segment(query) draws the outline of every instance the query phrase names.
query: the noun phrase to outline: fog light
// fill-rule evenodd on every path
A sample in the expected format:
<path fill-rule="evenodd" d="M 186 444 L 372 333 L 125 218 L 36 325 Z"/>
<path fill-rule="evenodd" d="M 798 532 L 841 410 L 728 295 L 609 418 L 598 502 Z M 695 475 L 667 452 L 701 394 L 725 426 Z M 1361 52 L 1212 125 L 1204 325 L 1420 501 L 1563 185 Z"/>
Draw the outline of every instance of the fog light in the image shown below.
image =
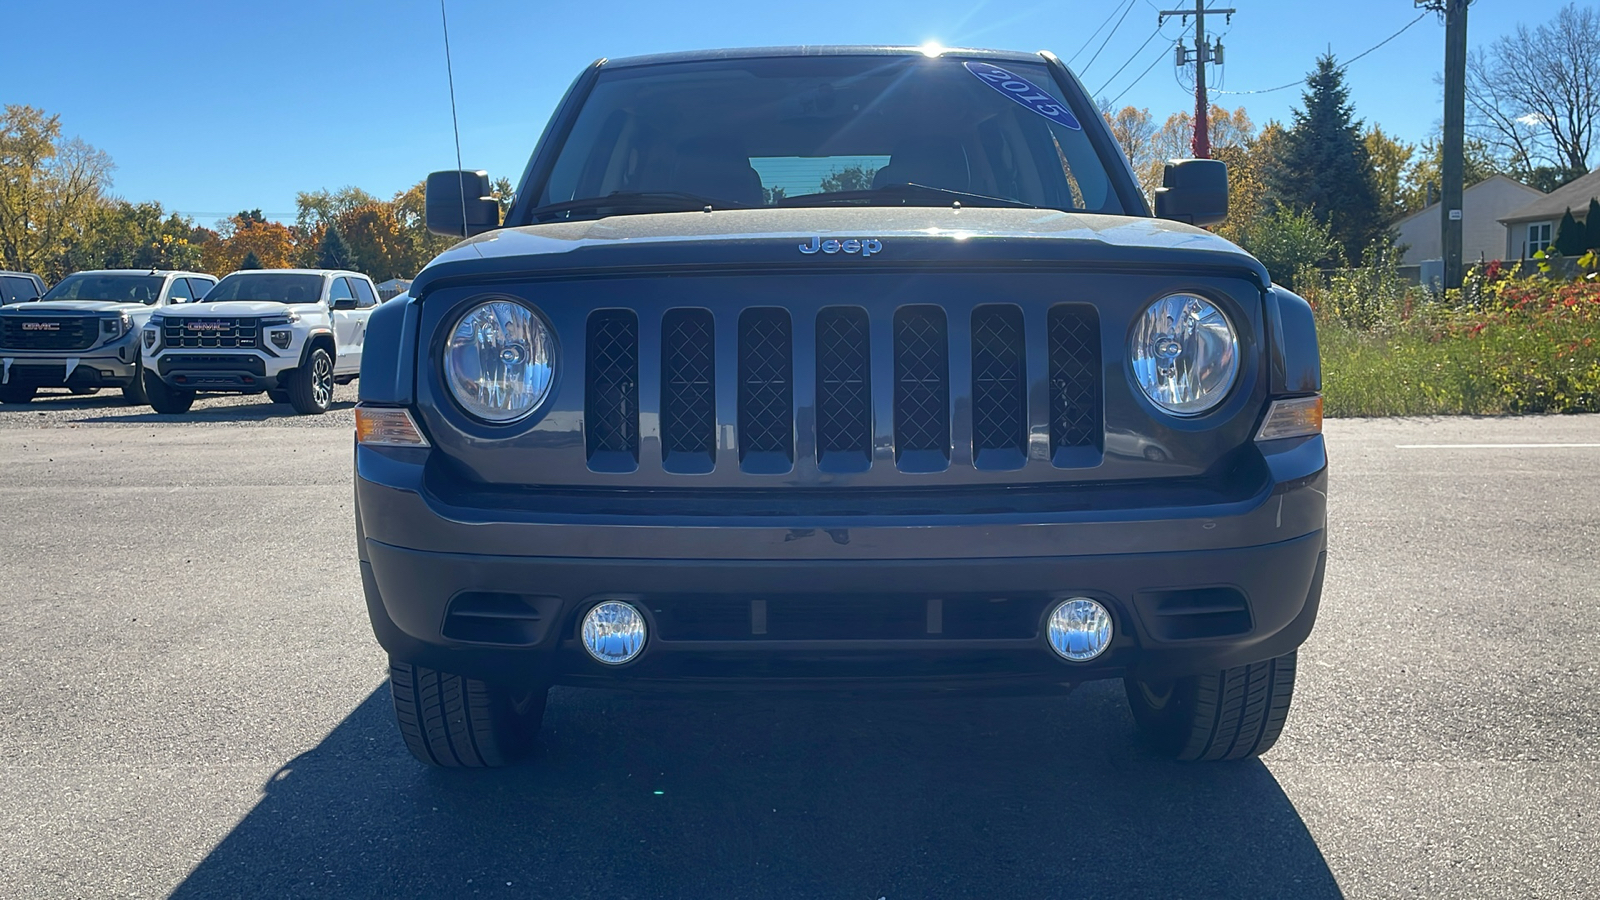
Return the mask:
<path fill-rule="evenodd" d="M 268 334 L 272 343 L 280 349 L 287 349 L 290 345 L 292 341 L 292 332 L 287 330 L 274 330 Z"/>
<path fill-rule="evenodd" d="M 1096 658 L 1109 646 L 1113 633 L 1112 620 L 1106 608 L 1094 600 L 1077 596 L 1058 605 L 1051 614 L 1048 625 L 1048 638 L 1052 649 L 1063 658 L 1072 661 L 1086 661 Z"/>
<path fill-rule="evenodd" d="M 584 617 L 582 625 L 582 639 L 586 650 L 597 661 L 610 665 L 618 665 L 631 661 L 642 651 L 646 638 L 646 623 L 640 612 L 630 604 L 618 601 L 605 601 L 592 608 Z"/>

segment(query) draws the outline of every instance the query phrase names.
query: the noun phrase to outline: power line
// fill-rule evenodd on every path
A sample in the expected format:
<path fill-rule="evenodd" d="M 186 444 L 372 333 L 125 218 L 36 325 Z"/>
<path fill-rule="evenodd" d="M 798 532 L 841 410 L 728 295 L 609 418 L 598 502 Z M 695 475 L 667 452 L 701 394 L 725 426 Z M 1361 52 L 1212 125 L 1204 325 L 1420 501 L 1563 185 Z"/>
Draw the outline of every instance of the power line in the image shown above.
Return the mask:
<path fill-rule="evenodd" d="M 1423 13 L 1389 36 L 1336 68 L 1337 72 L 1344 72 L 1350 65 L 1380 48 L 1398 37 L 1426 17 L 1427 11 Z M 1303 78 L 1280 86 L 1264 89 L 1245 91 L 1216 91 L 1214 93 L 1234 95 L 1247 95 L 1271 93 L 1303 85 L 1306 79 Z"/>
<path fill-rule="evenodd" d="M 1126 69 L 1149 44 L 1156 37 L 1161 34 L 1161 26 L 1158 26 L 1139 48 L 1133 52 L 1117 71 L 1107 78 L 1105 83 L 1097 94 L 1103 93 L 1110 84 L 1117 77 Z"/>
<path fill-rule="evenodd" d="M 1120 93 L 1110 101 L 1110 105 L 1114 105 L 1127 93 L 1142 80 L 1160 63 L 1167 57 L 1167 51 L 1163 50 L 1162 54 L 1154 59 L 1153 62 Z M 1190 29 L 1187 26 L 1178 37 L 1180 39 L 1186 35 Z"/>
<path fill-rule="evenodd" d="M 1105 48 L 1131 12 L 1135 0 L 1129 0 L 1120 19 L 1107 35 L 1095 53 L 1080 71 L 1080 76 L 1090 68 Z"/>
<path fill-rule="evenodd" d="M 1116 14 L 1117 9 L 1114 5 L 1111 11 L 1103 21 L 1099 27 L 1094 31 L 1080 48 L 1068 59 L 1067 64 L 1070 67 L 1077 58 L 1081 55 L 1112 19 Z M 1146 0 L 1147 3 L 1152 0 Z"/>

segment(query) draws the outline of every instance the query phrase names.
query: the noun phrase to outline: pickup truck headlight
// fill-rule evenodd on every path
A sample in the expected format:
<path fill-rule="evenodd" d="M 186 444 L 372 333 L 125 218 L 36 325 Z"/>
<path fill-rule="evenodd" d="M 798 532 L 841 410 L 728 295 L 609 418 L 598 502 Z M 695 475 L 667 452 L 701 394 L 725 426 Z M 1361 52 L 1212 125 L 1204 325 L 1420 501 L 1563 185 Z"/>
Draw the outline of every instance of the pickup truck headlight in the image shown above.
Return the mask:
<path fill-rule="evenodd" d="M 1177 293 L 1161 298 L 1150 305 L 1137 322 L 1132 335 L 1129 356 L 1133 377 L 1150 400 L 1170 414 L 1183 417 L 1199 415 L 1219 405 L 1235 381 L 1239 367 L 1238 338 L 1228 318 L 1216 304 L 1194 294 Z"/>
<path fill-rule="evenodd" d="M 101 335 L 109 339 L 116 339 L 127 333 L 131 328 L 131 318 L 126 312 L 117 315 L 101 319 Z"/>
<path fill-rule="evenodd" d="M 510 300 L 492 300 L 473 307 L 458 319 L 450 334 L 443 361 L 446 382 L 454 398 L 469 415 L 496 424 L 510 423 L 531 414 L 545 398 L 553 381 L 555 351 L 553 335 L 541 317 L 528 307 Z"/>

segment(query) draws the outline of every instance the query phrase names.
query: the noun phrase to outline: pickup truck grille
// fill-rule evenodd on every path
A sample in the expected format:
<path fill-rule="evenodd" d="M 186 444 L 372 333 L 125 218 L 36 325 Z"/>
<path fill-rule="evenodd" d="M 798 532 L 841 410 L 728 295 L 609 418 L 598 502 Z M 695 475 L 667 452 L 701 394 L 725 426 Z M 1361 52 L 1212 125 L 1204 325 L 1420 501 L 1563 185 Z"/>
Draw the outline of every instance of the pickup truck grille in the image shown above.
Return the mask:
<path fill-rule="evenodd" d="M 953 340 L 945 309 L 934 305 L 907 305 L 896 310 L 885 334 L 889 347 L 874 346 L 871 315 L 861 306 L 824 307 L 801 333 L 810 347 L 796 343 L 797 324 L 786 308 L 745 308 L 735 321 L 723 319 L 736 354 L 736 437 L 740 469 L 755 474 L 782 474 L 794 468 L 798 446 L 814 445 L 819 467 L 828 472 L 863 472 L 873 465 L 874 360 L 892 372 L 892 428 L 895 466 L 904 472 L 938 472 L 950 467 L 954 442 L 970 433 L 973 466 L 989 470 L 1021 469 L 1030 457 L 1029 336 L 1020 306 L 990 303 L 973 309 L 968 340 Z M 717 319 L 708 309 L 674 308 L 661 318 L 659 425 L 663 470 L 680 474 L 709 473 L 715 468 L 718 432 Z M 1046 348 L 1047 359 L 1034 361 L 1035 372 L 1048 373 L 1049 455 L 1056 467 L 1095 466 L 1103 444 L 1100 334 L 1097 309 L 1087 304 L 1060 304 L 1050 309 L 1037 345 Z M 641 451 L 639 360 L 655 352 L 641 353 L 639 318 L 632 310 L 601 309 L 591 314 L 587 324 L 585 440 L 590 467 L 598 471 L 632 472 Z M 798 416 L 795 387 L 796 361 L 806 358 L 815 375 L 814 408 Z M 971 403 L 951 404 L 953 370 L 965 381 L 970 372 Z M 803 429 L 814 429 L 815 442 L 796 442 Z"/>
<path fill-rule="evenodd" d="M 256 349 L 259 345 L 259 318 L 215 317 L 173 317 L 165 320 L 163 342 L 168 349 Z"/>
<path fill-rule="evenodd" d="M 90 348 L 98 337 L 100 325 L 98 318 L 85 316 L 48 317 L 42 316 L 0 316 L 0 346 L 6 349 L 38 351 L 45 350 L 81 350 Z"/>

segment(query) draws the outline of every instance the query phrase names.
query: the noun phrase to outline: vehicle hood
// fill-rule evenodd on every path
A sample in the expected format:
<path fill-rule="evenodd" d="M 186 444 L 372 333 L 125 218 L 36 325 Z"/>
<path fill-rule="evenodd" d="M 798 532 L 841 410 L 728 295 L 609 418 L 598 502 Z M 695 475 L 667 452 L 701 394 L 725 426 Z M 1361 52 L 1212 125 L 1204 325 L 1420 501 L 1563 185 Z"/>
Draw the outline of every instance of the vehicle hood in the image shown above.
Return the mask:
<path fill-rule="evenodd" d="M 155 308 L 146 304 L 108 301 L 91 301 L 87 300 L 67 301 L 37 301 L 0 307 L 6 315 L 23 315 L 34 314 L 57 315 L 63 313 L 95 314 L 120 312 L 135 313 L 144 313 L 153 312 Z"/>
<path fill-rule="evenodd" d="M 320 304 L 287 304 L 269 301 L 221 301 L 181 304 L 164 308 L 161 315 L 168 318 L 199 318 L 282 315 L 291 310 L 304 314 L 320 309 Z"/>
<path fill-rule="evenodd" d="M 589 269 L 745 267 L 784 268 L 807 271 L 841 267 L 871 270 L 900 267 L 1060 264 L 1148 272 L 1152 266 L 1170 266 L 1178 271 L 1228 269 L 1265 287 L 1270 283 L 1264 266 L 1236 245 L 1202 229 L 1162 219 L 1084 214 L 1038 209 L 922 207 L 852 207 L 848 208 L 784 208 L 630 215 L 502 229 L 467 239 L 439 256 L 419 275 L 410 292 L 424 299 L 430 286 L 448 280 Z M 865 259 L 860 253 L 802 253 L 812 240 L 877 240 L 882 249 Z"/>

